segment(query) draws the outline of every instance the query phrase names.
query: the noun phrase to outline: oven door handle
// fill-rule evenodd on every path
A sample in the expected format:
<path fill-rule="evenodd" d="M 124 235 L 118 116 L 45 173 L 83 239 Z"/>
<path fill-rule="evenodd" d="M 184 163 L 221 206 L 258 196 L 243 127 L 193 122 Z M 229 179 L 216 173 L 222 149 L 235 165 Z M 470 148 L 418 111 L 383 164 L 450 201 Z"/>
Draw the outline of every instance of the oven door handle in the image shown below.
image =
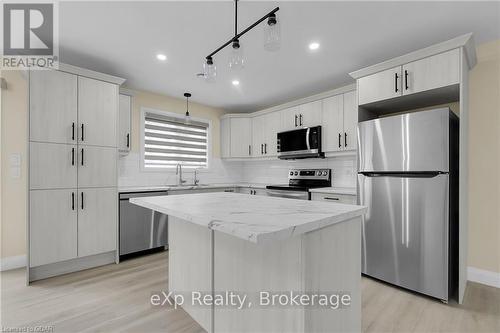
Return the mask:
<path fill-rule="evenodd" d="M 307 199 L 308 197 L 308 192 L 294 193 L 290 191 L 286 191 L 270 190 L 266 190 L 266 191 L 269 196 L 273 196 L 289 198 L 302 198 Z"/>
<path fill-rule="evenodd" d="M 306 135 L 306 142 L 307 150 L 310 150 L 310 128 L 307 128 Z"/>

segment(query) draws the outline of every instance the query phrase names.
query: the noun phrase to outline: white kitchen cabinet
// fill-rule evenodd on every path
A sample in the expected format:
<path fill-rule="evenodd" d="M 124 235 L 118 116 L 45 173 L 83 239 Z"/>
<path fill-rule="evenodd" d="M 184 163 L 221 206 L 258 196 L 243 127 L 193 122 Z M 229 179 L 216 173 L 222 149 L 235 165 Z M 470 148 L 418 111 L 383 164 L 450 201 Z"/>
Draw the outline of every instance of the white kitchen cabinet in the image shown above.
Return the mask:
<path fill-rule="evenodd" d="M 393 68 L 369 75 L 361 78 L 357 80 L 358 87 L 359 105 L 362 105 L 387 99 L 398 97 L 402 95 L 401 82 L 402 84 L 401 73 L 402 70 L 401 65 Z"/>
<path fill-rule="evenodd" d="M 231 157 L 230 152 L 230 147 L 231 135 L 230 128 L 231 130 L 230 123 L 230 118 L 222 118 L 220 122 L 220 141 L 221 157 L 224 158 L 229 158 Z"/>
<path fill-rule="evenodd" d="M 253 140 L 253 152 L 252 156 L 265 157 L 277 156 L 277 134 L 281 129 L 281 117 L 279 112 L 272 112 L 265 114 L 259 115 L 252 118 Z"/>
<path fill-rule="evenodd" d="M 118 148 L 120 152 L 126 152 L 130 151 L 131 141 L 131 96 L 122 94 L 119 94 L 119 112 L 118 117 L 119 121 L 118 128 Z"/>
<path fill-rule="evenodd" d="M 257 195 L 266 196 L 267 194 L 266 189 L 255 188 L 247 187 L 241 187 L 238 189 L 238 193 L 253 195 Z"/>
<path fill-rule="evenodd" d="M 358 107 L 356 99 L 356 91 L 351 91 L 343 94 L 343 110 L 344 108 L 343 116 L 344 138 L 344 150 L 357 150 L 357 136 L 358 114 Z"/>
<path fill-rule="evenodd" d="M 30 165 L 29 169 L 30 173 L 30 181 L 29 183 L 30 189 L 44 189 L 67 188 L 77 188 L 77 145 L 72 145 L 34 142 L 30 142 Z"/>
<path fill-rule="evenodd" d="M 282 126 L 281 126 L 283 131 L 292 130 L 300 126 L 299 123 L 299 109 L 298 105 L 293 107 L 287 108 L 280 111 L 281 115 L 281 120 Z"/>
<path fill-rule="evenodd" d="M 342 143 L 344 128 L 343 124 L 344 102 L 343 94 L 339 94 L 325 99 L 323 100 L 322 131 L 322 147 L 324 152 L 335 152 L 340 151 L 344 148 Z"/>
<path fill-rule="evenodd" d="M 31 141 L 59 143 L 76 143 L 77 109 L 77 76 L 72 74 L 58 71 L 44 70 L 35 70 L 30 72 L 29 96 L 30 100 L 29 132 Z"/>
<path fill-rule="evenodd" d="M 82 257 L 116 250 L 117 224 L 117 206 L 118 198 L 116 188 L 97 188 L 93 189 L 79 189 L 78 194 L 78 257 Z"/>
<path fill-rule="evenodd" d="M 356 131 L 358 119 L 358 112 L 356 100 L 356 91 L 351 91 L 346 93 L 333 96 L 323 100 L 322 133 L 322 139 L 323 151 L 328 152 L 347 151 L 356 149 Z"/>
<path fill-rule="evenodd" d="M 117 134 L 118 96 L 118 85 L 102 81 L 78 76 L 78 113 L 79 133 L 78 138 L 79 144 L 100 146 L 117 147 Z"/>
<path fill-rule="evenodd" d="M 459 83 L 460 79 L 460 60 L 459 49 L 454 49 L 449 51 L 415 61 L 402 66 L 403 85 L 402 89 L 403 95 L 407 95 L 424 91 L 448 86 Z"/>
<path fill-rule="evenodd" d="M 30 267 L 34 267 L 38 266 L 62 261 L 72 259 L 77 257 L 77 189 L 59 189 L 57 190 L 36 190 L 30 191 L 30 212 L 29 216 L 30 226 Z"/>
<path fill-rule="evenodd" d="M 78 187 L 112 187 L 117 185 L 117 152 L 115 148 L 109 147 L 85 146 L 79 146 L 77 154 L 78 166 Z"/>
<path fill-rule="evenodd" d="M 299 127 L 311 127 L 321 125 L 322 119 L 322 102 L 323 101 L 319 100 L 299 105 Z"/>
<path fill-rule="evenodd" d="M 252 133 L 252 118 L 239 118 L 235 117 L 230 119 L 230 153 L 231 157 L 236 158 L 251 157 Z"/>
<path fill-rule="evenodd" d="M 357 199 L 355 195 L 338 194 L 313 192 L 312 194 L 311 192 L 311 200 L 316 201 L 320 201 L 349 204 L 356 204 Z"/>

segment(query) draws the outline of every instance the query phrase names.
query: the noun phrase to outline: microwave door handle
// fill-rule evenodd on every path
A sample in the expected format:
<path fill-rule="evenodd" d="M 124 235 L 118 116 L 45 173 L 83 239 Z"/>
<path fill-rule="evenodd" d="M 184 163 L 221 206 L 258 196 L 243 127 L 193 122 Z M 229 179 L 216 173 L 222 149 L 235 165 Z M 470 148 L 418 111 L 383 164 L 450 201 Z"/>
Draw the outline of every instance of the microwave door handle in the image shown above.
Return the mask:
<path fill-rule="evenodd" d="M 310 147 L 310 128 L 307 128 L 306 135 L 306 142 L 307 150 L 308 150 L 312 149 Z"/>

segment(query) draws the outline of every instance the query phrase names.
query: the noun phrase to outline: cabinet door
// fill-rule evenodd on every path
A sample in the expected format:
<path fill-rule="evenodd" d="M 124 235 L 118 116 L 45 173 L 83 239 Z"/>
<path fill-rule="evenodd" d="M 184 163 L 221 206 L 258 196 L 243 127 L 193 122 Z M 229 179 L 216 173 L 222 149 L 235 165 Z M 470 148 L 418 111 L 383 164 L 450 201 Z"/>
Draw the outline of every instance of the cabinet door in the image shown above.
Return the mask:
<path fill-rule="evenodd" d="M 353 92 L 348 92 L 343 95 L 343 126 L 344 130 L 343 145 L 343 150 L 356 150 L 357 146 L 357 135 L 358 113 L 358 107 L 356 101 L 356 91 L 351 91 Z"/>
<path fill-rule="evenodd" d="M 296 105 L 295 107 L 288 108 L 281 111 L 280 110 L 281 116 L 281 122 L 282 126 L 281 127 L 283 131 L 292 130 L 298 127 L 299 127 L 299 109 Z"/>
<path fill-rule="evenodd" d="M 230 137 L 231 135 L 230 144 L 230 149 L 231 157 L 251 157 L 252 131 L 252 118 L 230 118 Z"/>
<path fill-rule="evenodd" d="M 116 188 L 100 188 L 98 189 L 80 189 L 78 195 L 78 257 L 82 257 L 112 251 L 116 249 L 117 217 L 117 210 L 118 200 Z"/>
<path fill-rule="evenodd" d="M 358 90 L 359 105 L 361 105 L 392 98 L 402 96 L 402 89 L 401 66 L 397 66 L 397 67 L 367 76 L 361 78 L 357 80 Z"/>
<path fill-rule="evenodd" d="M 125 152 L 130 151 L 131 141 L 131 97 L 127 95 L 119 94 L 119 122 L 118 147 L 120 151 Z"/>
<path fill-rule="evenodd" d="M 30 142 L 30 189 L 44 189 L 67 188 L 77 188 L 77 150 L 76 145 L 57 144 L 47 143 Z"/>
<path fill-rule="evenodd" d="M 263 116 L 257 116 L 252 118 L 252 156 L 256 156 L 261 157 L 264 155 L 264 139 L 265 141 L 264 135 L 265 131 L 264 128 L 264 120 Z"/>
<path fill-rule="evenodd" d="M 448 86 L 459 83 L 460 63 L 459 48 L 429 57 L 407 64 L 403 66 L 403 95 L 405 95 Z"/>
<path fill-rule="evenodd" d="M 321 100 L 299 105 L 299 126 L 306 127 L 311 127 L 321 125 L 322 107 L 322 101 Z"/>
<path fill-rule="evenodd" d="M 76 189 L 65 189 L 63 190 L 38 190 L 30 191 L 30 212 L 29 216 L 30 224 L 30 267 L 38 266 L 62 261 L 72 259 L 77 257 L 77 205 L 76 200 L 77 193 Z"/>
<path fill-rule="evenodd" d="M 117 153 L 116 148 L 88 146 L 79 146 L 77 151 L 78 159 L 78 187 L 112 187 L 117 186 Z"/>
<path fill-rule="evenodd" d="M 343 123 L 344 99 L 342 94 L 323 99 L 322 122 L 322 147 L 324 152 L 334 152 L 342 150 L 343 144 Z"/>
<path fill-rule="evenodd" d="M 102 146 L 117 147 L 117 126 L 118 104 L 118 85 L 83 77 L 78 77 L 78 111 L 79 133 L 78 139 L 80 144 Z"/>
<path fill-rule="evenodd" d="M 58 143 L 76 143 L 76 137 L 77 115 L 77 79 L 76 75 L 66 73 L 52 70 L 36 70 L 30 72 L 29 94 L 30 102 L 30 126 L 29 130 L 30 134 L 30 140 L 34 141 Z"/>
<path fill-rule="evenodd" d="M 281 131 L 281 117 L 279 112 L 272 112 L 262 116 L 262 119 L 264 127 L 264 155 L 269 156 L 277 156 L 277 133 Z"/>
<path fill-rule="evenodd" d="M 220 124 L 221 132 L 220 137 L 220 141 L 221 157 L 223 158 L 227 158 L 231 157 L 230 152 L 230 118 L 223 118 L 225 119 L 221 119 Z"/>

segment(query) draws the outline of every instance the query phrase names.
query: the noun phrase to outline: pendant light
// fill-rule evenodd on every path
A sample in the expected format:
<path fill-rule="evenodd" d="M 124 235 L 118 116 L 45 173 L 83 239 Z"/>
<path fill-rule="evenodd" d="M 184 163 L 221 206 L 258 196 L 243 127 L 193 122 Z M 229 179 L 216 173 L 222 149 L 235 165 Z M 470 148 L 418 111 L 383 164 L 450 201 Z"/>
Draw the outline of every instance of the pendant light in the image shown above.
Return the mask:
<path fill-rule="evenodd" d="M 191 97 L 191 93 L 186 92 L 185 94 L 184 92 L 184 97 L 186 97 L 186 105 L 185 120 L 186 124 L 189 124 L 191 121 L 191 119 L 189 111 L 189 98 Z"/>
<path fill-rule="evenodd" d="M 211 56 L 208 56 L 203 64 L 203 76 L 207 82 L 214 82 L 216 78 L 216 65 L 215 65 Z"/>
<path fill-rule="evenodd" d="M 273 12 L 268 18 L 267 23 L 264 28 L 264 48 L 268 51 L 276 51 L 280 49 L 281 43 L 280 23 L 276 20 L 276 16 Z"/>
<path fill-rule="evenodd" d="M 229 64 L 229 68 L 234 71 L 235 70 L 240 70 L 244 68 L 244 62 L 245 62 L 243 50 L 242 46 L 240 44 L 238 39 L 234 39 L 232 45 L 232 49 Z"/>

